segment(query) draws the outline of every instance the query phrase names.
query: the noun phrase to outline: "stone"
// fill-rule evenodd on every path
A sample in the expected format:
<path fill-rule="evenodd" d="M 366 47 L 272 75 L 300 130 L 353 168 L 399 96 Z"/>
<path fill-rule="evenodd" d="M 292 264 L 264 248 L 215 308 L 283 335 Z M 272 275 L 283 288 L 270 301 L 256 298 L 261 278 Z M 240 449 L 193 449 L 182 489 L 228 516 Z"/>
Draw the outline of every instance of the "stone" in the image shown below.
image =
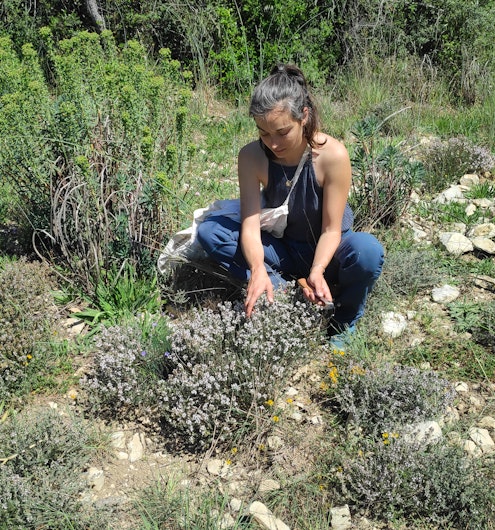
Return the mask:
<path fill-rule="evenodd" d="M 475 442 L 471 440 L 465 440 L 463 446 L 464 451 L 470 456 L 473 457 L 479 457 L 483 454 L 482 453 L 481 449 L 477 446 Z"/>
<path fill-rule="evenodd" d="M 478 427 L 488 429 L 494 430 L 495 432 L 495 418 L 491 416 L 484 416 L 478 423 Z"/>
<path fill-rule="evenodd" d="M 330 509 L 331 517 L 331 528 L 335 530 L 344 530 L 348 529 L 352 527 L 351 515 L 348 504 L 340 507 L 334 507 Z"/>
<path fill-rule="evenodd" d="M 293 387 L 291 387 L 287 389 L 285 393 L 287 397 L 291 398 L 297 395 L 298 395 L 299 391 L 295 388 Z"/>
<path fill-rule="evenodd" d="M 471 241 L 475 249 L 479 250 L 487 254 L 494 255 L 495 253 L 495 242 L 491 239 L 484 237 L 473 237 Z"/>
<path fill-rule="evenodd" d="M 477 206 L 472 203 L 470 203 L 466 206 L 465 211 L 466 216 L 471 217 L 477 210 Z"/>
<path fill-rule="evenodd" d="M 242 500 L 241 500 L 237 498 L 232 498 L 229 503 L 229 505 L 230 509 L 234 512 L 240 512 L 241 509 L 243 504 Z"/>
<path fill-rule="evenodd" d="M 452 202 L 463 202 L 466 200 L 464 196 L 464 191 L 466 190 L 466 186 L 454 185 L 443 191 L 432 201 L 441 204 L 446 204 Z"/>
<path fill-rule="evenodd" d="M 405 316 L 399 313 L 395 312 L 386 312 L 382 314 L 382 327 L 383 333 L 392 337 L 392 338 L 396 338 L 400 336 L 407 327 L 407 321 Z"/>
<path fill-rule="evenodd" d="M 129 454 L 129 462 L 135 462 L 141 460 L 144 454 L 145 444 L 145 439 L 143 433 L 135 433 L 129 442 L 128 441 L 127 447 Z"/>
<path fill-rule="evenodd" d="M 284 445 L 282 438 L 276 435 L 272 435 L 274 436 L 269 436 L 267 439 L 267 444 L 269 449 L 272 450 L 276 450 L 274 451 L 281 449 Z"/>
<path fill-rule="evenodd" d="M 468 237 L 472 238 L 476 237 L 495 238 L 495 223 L 483 223 L 475 226 L 467 233 Z"/>
<path fill-rule="evenodd" d="M 474 248 L 471 240 L 462 234 L 457 232 L 443 232 L 439 234 L 439 240 L 444 246 L 447 251 L 451 254 L 457 257 L 465 253 L 473 251 Z"/>
<path fill-rule="evenodd" d="M 229 513 L 225 513 L 222 517 L 219 524 L 219 529 L 224 530 L 236 527 L 236 520 Z"/>
<path fill-rule="evenodd" d="M 476 174 L 466 174 L 461 177 L 460 182 L 459 182 L 461 186 L 464 186 L 468 188 L 472 188 L 474 186 L 479 184 L 480 183 L 480 179 L 478 175 Z"/>
<path fill-rule="evenodd" d="M 276 491 L 280 489 L 280 483 L 277 481 L 273 479 L 263 479 L 259 485 L 258 491 L 261 493 L 264 493 L 272 491 Z"/>
<path fill-rule="evenodd" d="M 124 449 L 126 448 L 126 444 L 125 433 L 122 431 L 116 431 L 110 435 L 110 443 L 113 448 L 118 449 Z"/>
<path fill-rule="evenodd" d="M 425 421 L 409 427 L 406 431 L 404 438 L 408 441 L 417 443 L 427 445 L 440 441 L 443 437 L 441 428 L 438 422 L 434 421 Z"/>
<path fill-rule="evenodd" d="M 101 491 L 103 488 L 105 480 L 104 471 L 101 469 L 94 467 L 90 467 L 87 472 L 86 477 L 86 481 L 89 486 L 96 491 Z"/>
<path fill-rule="evenodd" d="M 249 507 L 249 513 L 254 520 L 265 530 L 289 530 L 291 529 L 280 520 L 276 518 L 270 510 L 262 503 L 258 501 L 254 501 Z"/>
<path fill-rule="evenodd" d="M 460 295 L 460 291 L 457 287 L 449 285 L 444 285 L 437 288 L 432 289 L 432 298 L 434 302 L 442 304 L 447 304 L 452 302 L 457 299 Z"/>
<path fill-rule="evenodd" d="M 209 474 L 213 475 L 218 476 L 221 474 L 223 467 L 224 463 L 222 460 L 218 459 L 209 459 L 207 463 L 206 467 Z"/>
<path fill-rule="evenodd" d="M 466 393 L 469 391 L 469 387 L 467 383 L 465 382 L 456 382 L 454 385 L 455 391 L 458 393 Z"/>
<path fill-rule="evenodd" d="M 490 453 L 495 452 L 495 441 L 491 437 L 487 429 L 477 427 L 473 427 L 469 429 L 469 435 L 472 441 L 480 448 L 483 453 Z"/>

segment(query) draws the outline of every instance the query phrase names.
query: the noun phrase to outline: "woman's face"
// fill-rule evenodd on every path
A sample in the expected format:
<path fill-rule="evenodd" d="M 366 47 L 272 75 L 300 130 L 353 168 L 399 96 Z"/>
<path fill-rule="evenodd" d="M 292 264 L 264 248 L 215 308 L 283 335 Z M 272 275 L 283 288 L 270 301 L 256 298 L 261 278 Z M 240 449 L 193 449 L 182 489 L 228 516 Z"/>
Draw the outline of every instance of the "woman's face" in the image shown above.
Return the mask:
<path fill-rule="evenodd" d="M 267 148 L 271 150 L 277 159 L 280 159 L 288 163 L 297 163 L 302 151 L 305 147 L 307 142 L 304 136 L 304 126 L 307 120 L 307 108 L 304 109 L 304 118 L 300 121 L 294 119 L 290 111 L 279 107 L 269 112 L 262 117 L 255 117 L 254 119 L 258 128 L 261 140 Z"/>

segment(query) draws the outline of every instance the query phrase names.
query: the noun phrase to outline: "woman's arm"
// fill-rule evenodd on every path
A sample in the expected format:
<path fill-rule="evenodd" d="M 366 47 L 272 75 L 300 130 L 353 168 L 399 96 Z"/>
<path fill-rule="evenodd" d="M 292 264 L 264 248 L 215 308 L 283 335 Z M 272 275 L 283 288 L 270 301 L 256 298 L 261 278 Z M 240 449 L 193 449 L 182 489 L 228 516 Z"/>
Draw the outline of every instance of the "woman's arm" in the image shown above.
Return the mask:
<path fill-rule="evenodd" d="M 249 317 L 252 313 L 255 303 L 262 294 L 266 291 L 269 302 L 273 302 L 273 286 L 264 266 L 264 252 L 261 240 L 260 215 L 260 176 L 263 172 L 263 164 L 266 160 L 257 141 L 242 148 L 238 158 L 238 170 L 241 204 L 241 234 L 240 238 L 241 248 L 251 273 L 250 279 L 248 283 L 245 304 L 246 315 Z"/>
<path fill-rule="evenodd" d="M 315 289 L 315 294 L 304 291 L 306 295 L 311 301 L 323 304 L 318 298 L 332 300 L 332 296 L 327 283 L 324 278 L 324 271 L 332 259 L 341 240 L 342 219 L 347 201 L 351 183 L 351 166 L 347 148 L 336 139 L 328 137 L 327 143 L 316 161 L 318 172 L 322 176 L 323 182 L 322 228 L 316 249 L 311 269 L 307 281 Z"/>

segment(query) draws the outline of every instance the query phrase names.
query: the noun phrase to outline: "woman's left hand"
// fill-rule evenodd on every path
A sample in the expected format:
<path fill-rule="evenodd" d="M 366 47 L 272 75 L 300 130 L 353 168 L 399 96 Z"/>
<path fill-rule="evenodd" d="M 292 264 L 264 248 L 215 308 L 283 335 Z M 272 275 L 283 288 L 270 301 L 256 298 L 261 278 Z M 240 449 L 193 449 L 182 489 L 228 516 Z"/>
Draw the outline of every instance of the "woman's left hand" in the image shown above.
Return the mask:
<path fill-rule="evenodd" d="M 303 292 L 306 298 L 312 302 L 317 304 L 323 306 L 327 303 L 333 300 L 330 290 L 326 281 L 323 275 L 320 271 L 316 270 L 312 270 L 309 275 L 307 279 L 307 284 L 312 288 L 312 292 L 308 289 L 303 289 Z"/>

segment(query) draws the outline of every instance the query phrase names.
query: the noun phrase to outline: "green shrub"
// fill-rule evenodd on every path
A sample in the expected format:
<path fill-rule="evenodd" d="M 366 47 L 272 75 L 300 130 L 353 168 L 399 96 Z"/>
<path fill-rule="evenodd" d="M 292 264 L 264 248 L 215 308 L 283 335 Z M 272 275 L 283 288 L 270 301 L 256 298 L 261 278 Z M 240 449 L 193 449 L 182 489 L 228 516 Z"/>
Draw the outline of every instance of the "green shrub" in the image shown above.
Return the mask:
<path fill-rule="evenodd" d="M 436 192 L 443 190 L 447 186 L 458 181 L 460 177 L 467 173 L 477 173 L 481 175 L 492 170 L 495 166 L 495 158 L 488 149 L 477 145 L 466 138 L 462 137 L 455 137 L 445 140 L 433 140 L 425 147 L 421 156 L 426 170 L 424 184 L 427 191 Z"/>
<path fill-rule="evenodd" d="M 416 368 L 398 365 L 386 365 L 374 368 L 349 360 L 344 356 L 334 355 L 328 366 L 329 370 L 327 376 L 329 391 L 339 411 L 348 417 L 351 422 L 366 435 L 374 435 L 399 429 L 405 425 L 427 420 L 439 419 L 447 411 L 447 407 L 452 404 L 455 394 L 450 383 L 433 372 L 420 370 Z"/>
<path fill-rule="evenodd" d="M 381 440 L 373 440 L 362 437 L 347 448 L 347 453 L 333 454 L 332 469 L 339 468 L 329 476 L 330 481 L 340 492 L 342 501 L 349 503 L 354 510 L 361 509 L 379 519 L 399 522 L 404 521 L 409 525 L 412 521 L 432 524 L 436 528 L 490 528 L 494 521 L 495 496 L 493 488 L 495 475 L 492 463 L 467 458 L 462 448 L 441 444 L 419 444 L 394 433 L 384 432 Z"/>
<path fill-rule="evenodd" d="M 267 401 L 272 404 L 277 394 L 299 364 L 308 358 L 319 344 L 319 313 L 303 301 L 294 301 L 295 293 L 292 287 L 286 293 L 278 292 L 274 303 L 270 305 L 266 301 L 260 301 L 254 314 L 247 320 L 242 303 L 224 303 L 219 305 L 217 310 L 201 309 L 193 311 L 188 320 L 175 321 L 172 329 L 168 376 L 160 386 L 160 398 L 159 411 L 164 422 L 180 442 L 196 449 L 204 448 L 214 441 L 224 444 L 235 436 L 249 436 L 262 420 L 270 422 L 271 408 L 266 406 Z"/>
<path fill-rule="evenodd" d="M 383 142 L 379 137 L 379 132 L 391 116 L 381 121 L 373 115 L 359 122 L 354 126 L 353 133 L 357 141 L 352 152 L 352 160 L 354 176 L 349 202 L 353 208 L 356 218 L 355 224 L 357 229 L 371 229 L 377 226 L 389 227 L 397 223 L 409 204 L 412 188 L 421 180 L 423 173 L 423 166 L 418 162 L 410 161 L 398 148 L 392 145 L 381 146 Z"/>
<path fill-rule="evenodd" d="M 125 324 L 115 325 L 103 328 L 92 339 L 91 348 L 94 352 L 94 357 L 90 371 L 80 382 L 87 395 L 87 407 L 105 417 L 118 418 L 128 418 L 139 411 L 148 410 L 157 403 L 157 388 L 158 380 L 164 377 L 169 351 L 168 339 L 169 331 L 166 321 L 157 315 L 150 315 Z"/>
<path fill-rule="evenodd" d="M 23 392 L 25 385 L 29 385 L 39 372 L 50 367 L 45 366 L 47 355 L 53 335 L 56 316 L 56 309 L 51 292 L 54 284 L 47 266 L 35 262 L 31 263 L 23 259 L 16 261 L 4 261 L 0 265 L 0 402 L 14 394 Z"/>
<path fill-rule="evenodd" d="M 83 469 L 91 454 L 95 438 L 86 425 L 78 418 L 68 413 L 48 408 L 34 407 L 0 424 L 0 528 L 49 528 L 54 530 L 79 529 L 97 529 L 105 527 L 105 521 L 102 513 L 91 513 L 82 506 L 79 496 L 83 490 L 82 475 Z"/>

